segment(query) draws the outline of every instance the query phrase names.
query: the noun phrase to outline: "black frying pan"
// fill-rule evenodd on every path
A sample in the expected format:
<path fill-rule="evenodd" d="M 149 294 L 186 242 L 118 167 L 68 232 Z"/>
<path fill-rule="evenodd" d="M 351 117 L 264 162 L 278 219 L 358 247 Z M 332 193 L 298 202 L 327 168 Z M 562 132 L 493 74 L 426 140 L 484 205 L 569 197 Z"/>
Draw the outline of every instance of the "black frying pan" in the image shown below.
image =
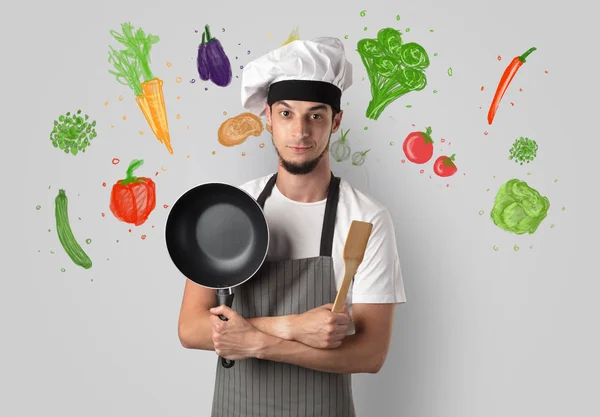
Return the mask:
<path fill-rule="evenodd" d="M 167 218 L 165 234 L 166 244 L 171 259 L 182 274 L 197 284 L 209 288 L 216 289 L 217 305 L 232 306 L 234 295 L 230 289 L 250 279 L 261 267 L 267 254 L 269 243 L 269 229 L 262 209 L 255 199 L 243 190 L 234 186 L 222 183 L 206 183 L 197 186 L 184 193 L 174 204 Z M 226 368 L 232 367 L 235 361 L 221 358 L 222 365 Z M 221 319 L 227 321 L 226 317 L 220 315 Z"/>

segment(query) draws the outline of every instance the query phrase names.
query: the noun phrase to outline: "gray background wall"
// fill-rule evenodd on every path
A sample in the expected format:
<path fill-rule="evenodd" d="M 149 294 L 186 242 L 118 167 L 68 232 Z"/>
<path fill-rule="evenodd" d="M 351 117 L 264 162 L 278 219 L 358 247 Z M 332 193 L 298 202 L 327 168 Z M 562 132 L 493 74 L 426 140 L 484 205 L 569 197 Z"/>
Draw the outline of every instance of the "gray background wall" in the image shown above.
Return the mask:
<path fill-rule="evenodd" d="M 162 236 L 169 208 L 181 193 L 200 182 L 221 181 L 237 184 L 275 171 L 276 158 L 268 132 L 229 149 L 218 144 L 216 132 L 223 120 L 241 113 L 239 66 L 284 42 L 295 25 L 304 39 L 331 35 L 342 39 L 354 69 L 354 85 L 347 91 L 343 124 L 353 151 L 371 148 L 362 167 L 332 161 L 333 171 L 388 205 L 395 224 L 408 302 L 396 309 L 393 340 L 385 366 L 379 374 L 354 376 L 354 390 L 358 414 L 436 417 L 597 415 L 598 335 L 598 208 L 597 57 L 592 8 L 577 0 L 568 3 L 533 1 L 289 2 L 61 1 L 14 4 L 2 17 L 3 61 L 3 238 L 0 319 L 2 334 L 0 414 L 15 416 L 209 416 L 216 361 L 214 352 L 186 350 L 177 341 L 177 322 L 184 281 L 168 257 Z M 371 89 L 355 45 L 388 26 L 402 30 L 405 40 L 420 43 L 429 54 L 428 85 L 424 91 L 410 93 L 390 105 L 376 122 L 364 117 Z M 118 46 L 108 31 L 127 21 L 161 38 L 151 51 L 153 71 L 163 82 L 174 155 L 152 135 L 130 91 L 109 74 L 108 45 Z M 521 178 L 551 201 L 547 217 L 534 234 L 517 235 L 496 227 L 489 216 L 497 189 L 510 178 Z M 117 220 L 109 210 L 110 189 L 134 158 L 145 162 L 135 173 L 156 181 L 157 207 L 143 225 L 136 227 Z M 52 147 L 49 137 L 54 118 L 79 108 L 96 120 L 98 136 L 84 154 L 67 155 Z M 209 24 L 232 62 L 234 79 L 226 89 L 199 81 L 194 61 L 204 24 Z M 61 246 L 55 231 L 54 200 L 60 187 L 66 190 L 73 232 L 94 263 L 88 271 L 72 263 Z M 423 166 L 403 162 L 402 141 L 410 131 L 429 127 L 433 129 L 435 157 Z M 487 125 L 486 114 L 496 86 L 509 60 L 533 46 L 537 47 L 511 83 L 492 126 Z M 540 145 L 536 159 L 526 167 L 508 160 L 509 148 L 520 135 L 534 139 Z M 458 173 L 450 178 L 429 177 L 434 158 L 455 152 Z"/>

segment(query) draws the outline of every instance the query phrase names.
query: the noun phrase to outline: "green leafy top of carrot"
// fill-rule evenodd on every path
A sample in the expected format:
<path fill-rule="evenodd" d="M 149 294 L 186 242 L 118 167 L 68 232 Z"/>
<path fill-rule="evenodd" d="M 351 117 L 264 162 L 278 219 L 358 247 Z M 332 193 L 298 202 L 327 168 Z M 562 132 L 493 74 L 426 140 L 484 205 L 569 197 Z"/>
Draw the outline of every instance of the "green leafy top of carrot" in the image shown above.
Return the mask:
<path fill-rule="evenodd" d="M 114 66 L 116 71 L 109 70 L 109 72 L 117 77 L 117 81 L 130 87 L 134 92 L 136 96 L 140 96 L 142 92 L 140 77 L 144 81 L 148 81 L 153 79 L 154 75 L 150 67 L 150 53 L 152 46 L 159 41 L 159 37 L 151 34 L 146 35 L 144 31 L 139 27 L 136 31 L 129 21 L 121 24 L 122 34 L 112 29 L 110 33 L 116 40 L 126 47 L 126 49 L 116 50 L 110 45 L 109 60 Z"/>

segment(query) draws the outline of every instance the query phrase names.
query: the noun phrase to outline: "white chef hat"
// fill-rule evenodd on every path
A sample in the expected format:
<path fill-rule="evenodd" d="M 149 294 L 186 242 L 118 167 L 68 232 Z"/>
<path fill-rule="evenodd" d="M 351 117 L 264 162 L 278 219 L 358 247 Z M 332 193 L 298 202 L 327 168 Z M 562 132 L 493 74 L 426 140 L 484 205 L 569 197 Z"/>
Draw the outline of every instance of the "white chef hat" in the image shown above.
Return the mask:
<path fill-rule="evenodd" d="M 241 101 L 243 106 L 251 112 L 261 116 L 265 114 L 265 103 L 271 104 L 279 100 L 295 100 L 321 102 L 329 104 L 335 109 L 340 110 L 341 93 L 352 85 L 352 64 L 346 60 L 343 43 L 338 38 L 330 37 L 319 37 L 311 40 L 295 40 L 265 54 L 247 64 L 242 72 Z"/>

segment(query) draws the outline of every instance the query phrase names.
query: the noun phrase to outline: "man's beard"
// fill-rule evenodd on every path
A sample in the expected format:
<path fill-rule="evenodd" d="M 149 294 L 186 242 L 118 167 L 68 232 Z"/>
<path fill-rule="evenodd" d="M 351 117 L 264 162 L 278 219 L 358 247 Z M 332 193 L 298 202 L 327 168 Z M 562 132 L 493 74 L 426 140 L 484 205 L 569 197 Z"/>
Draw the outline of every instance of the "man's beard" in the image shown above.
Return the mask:
<path fill-rule="evenodd" d="M 305 162 L 299 163 L 295 163 L 290 161 L 286 161 L 281 155 L 275 144 L 272 137 L 272 141 L 278 155 L 280 163 L 287 172 L 293 175 L 305 175 L 311 172 L 315 169 L 319 162 L 322 158 L 328 152 L 330 144 L 331 132 L 330 133 L 327 144 L 322 153 L 315 158 L 311 160 Z"/>

